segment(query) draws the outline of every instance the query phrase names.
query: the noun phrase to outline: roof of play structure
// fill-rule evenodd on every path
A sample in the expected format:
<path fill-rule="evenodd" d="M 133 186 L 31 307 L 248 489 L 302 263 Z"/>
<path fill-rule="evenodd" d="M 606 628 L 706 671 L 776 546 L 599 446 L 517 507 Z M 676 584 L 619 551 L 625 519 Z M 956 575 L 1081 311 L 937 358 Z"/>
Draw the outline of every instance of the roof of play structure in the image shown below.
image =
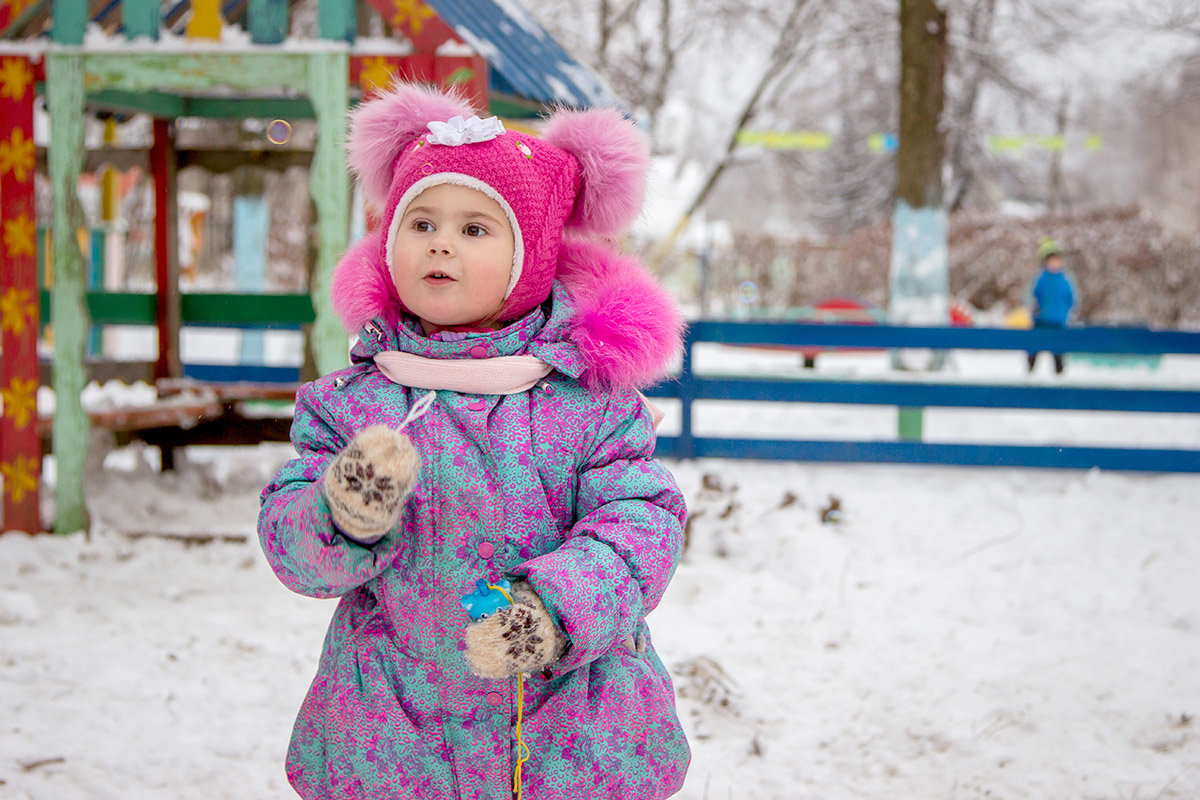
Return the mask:
<path fill-rule="evenodd" d="M 455 35 L 489 62 L 489 93 L 546 106 L 559 104 L 574 107 L 617 106 L 620 102 L 594 72 L 569 55 L 516 0 L 424 0 L 424 6 L 436 13 Z M 9 7 L 16 12 L 0 32 L 0 39 L 28 39 L 46 35 L 51 23 L 51 0 L 25 0 Z M 117 0 L 88 0 L 88 14 L 92 24 L 113 35 L 122 30 L 122 3 Z M 165 0 L 162 5 L 163 28 L 181 35 L 191 12 L 191 0 Z M 429 14 L 414 0 L 375 0 L 360 3 L 375 13 L 394 5 L 394 17 Z M 220 8 L 223 19 L 230 25 L 246 25 L 248 0 L 222 0 Z M 381 13 L 392 30 L 394 20 Z M 397 31 L 392 35 L 403 40 L 404 34 Z"/>
<path fill-rule="evenodd" d="M 458 35 L 488 60 L 490 69 L 490 87 L 492 91 L 524 98 L 545 104 L 564 104 L 577 107 L 606 106 L 618 105 L 618 101 L 592 71 L 573 59 L 540 25 L 537 21 L 513 0 L 426 0 Z"/>

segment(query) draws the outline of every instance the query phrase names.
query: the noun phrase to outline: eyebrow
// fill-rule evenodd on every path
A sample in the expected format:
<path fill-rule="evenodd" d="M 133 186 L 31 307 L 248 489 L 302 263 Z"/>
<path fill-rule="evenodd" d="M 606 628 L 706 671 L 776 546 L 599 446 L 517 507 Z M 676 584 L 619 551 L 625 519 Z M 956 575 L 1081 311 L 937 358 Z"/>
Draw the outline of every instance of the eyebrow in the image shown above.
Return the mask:
<path fill-rule="evenodd" d="M 482 218 L 498 224 L 503 220 L 487 212 L 479 211 L 472 211 L 465 215 L 468 220 Z M 413 213 L 430 215 L 436 212 L 437 209 L 425 206 L 410 206 L 403 216 L 406 218 Z"/>

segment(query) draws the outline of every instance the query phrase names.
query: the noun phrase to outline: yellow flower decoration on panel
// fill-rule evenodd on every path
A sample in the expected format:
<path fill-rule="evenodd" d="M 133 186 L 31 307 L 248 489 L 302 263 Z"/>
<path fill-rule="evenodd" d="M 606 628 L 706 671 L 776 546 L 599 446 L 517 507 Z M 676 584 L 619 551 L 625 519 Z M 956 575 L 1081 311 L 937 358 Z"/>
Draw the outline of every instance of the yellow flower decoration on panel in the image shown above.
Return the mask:
<path fill-rule="evenodd" d="M 19 336 L 25 332 L 26 323 L 32 321 L 37 312 L 37 307 L 34 303 L 28 291 L 10 288 L 0 300 L 0 331 L 8 330 Z"/>
<path fill-rule="evenodd" d="M 402 26 L 406 25 L 411 28 L 413 33 L 420 33 L 424 20 L 434 17 L 436 13 L 421 0 L 393 0 L 393 7 L 395 11 L 390 21 L 393 26 Z"/>
<path fill-rule="evenodd" d="M 3 402 L 3 415 L 12 418 L 17 429 L 24 429 L 36 413 L 36 401 L 37 381 L 32 379 L 24 379 L 15 376 L 7 389 L 0 389 L 0 398 Z"/>
<path fill-rule="evenodd" d="M 5 58 L 0 63 L 0 97 L 6 97 L 18 101 L 23 100 L 27 89 L 33 82 L 33 75 L 23 59 L 11 58 Z"/>
<path fill-rule="evenodd" d="M 4 476 L 5 490 L 15 502 L 21 502 L 27 493 L 32 493 L 36 491 L 38 482 L 36 471 L 36 462 L 21 454 L 14 463 L 0 463 L 0 474 Z"/>
<path fill-rule="evenodd" d="M 23 213 L 14 219 L 3 221 L 3 241 L 5 250 L 10 258 L 15 258 L 22 255 L 36 256 L 36 231 L 34 223 L 28 214 Z"/>
<path fill-rule="evenodd" d="M 371 90 L 376 89 L 385 90 L 395 81 L 395 76 L 387 62 L 386 58 L 380 56 L 364 57 L 359 80 L 362 90 Z"/>
<path fill-rule="evenodd" d="M 34 166 L 34 143 L 32 139 L 26 139 L 22 129 L 18 128 L 13 130 L 10 141 L 0 141 L 0 175 L 12 170 L 18 182 L 25 182 L 33 172 Z"/>

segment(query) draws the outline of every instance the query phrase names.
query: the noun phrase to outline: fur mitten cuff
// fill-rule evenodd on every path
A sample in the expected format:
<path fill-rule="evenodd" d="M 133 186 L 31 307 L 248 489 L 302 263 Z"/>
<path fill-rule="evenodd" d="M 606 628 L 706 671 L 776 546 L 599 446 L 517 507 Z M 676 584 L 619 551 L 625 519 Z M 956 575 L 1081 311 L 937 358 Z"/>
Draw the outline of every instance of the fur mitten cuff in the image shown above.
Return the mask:
<path fill-rule="evenodd" d="M 404 503 L 416 483 L 421 465 L 419 454 L 407 436 L 385 425 L 376 425 L 361 430 L 330 464 L 324 476 L 323 489 L 334 523 L 346 536 L 365 544 L 374 543 L 397 524 Z"/>
<path fill-rule="evenodd" d="M 554 664 L 566 648 L 567 640 L 557 628 L 541 600 L 526 582 L 515 582 L 511 591 L 514 604 L 501 609 L 496 613 L 467 626 L 464 637 L 466 646 L 465 657 L 472 671 L 481 678 L 504 679 L 520 673 L 533 673 Z"/>

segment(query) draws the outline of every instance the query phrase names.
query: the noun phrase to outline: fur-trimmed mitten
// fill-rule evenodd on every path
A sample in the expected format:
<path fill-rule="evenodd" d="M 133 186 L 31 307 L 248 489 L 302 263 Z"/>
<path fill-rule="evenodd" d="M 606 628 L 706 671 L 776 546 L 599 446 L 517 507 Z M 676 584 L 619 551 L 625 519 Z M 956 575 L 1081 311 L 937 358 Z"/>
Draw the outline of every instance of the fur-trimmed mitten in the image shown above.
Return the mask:
<path fill-rule="evenodd" d="M 347 536 L 361 543 L 370 544 L 376 542 L 398 522 L 403 505 L 416 483 L 422 461 L 409 437 L 385 425 L 374 425 L 361 430 L 330 464 L 324 476 L 323 489 L 335 525 Z"/>
<path fill-rule="evenodd" d="M 567 638 L 558 630 L 543 603 L 527 582 L 515 582 L 510 592 L 514 603 L 485 618 L 467 626 L 464 636 L 466 646 L 465 657 L 472 671 L 481 678 L 504 679 L 520 673 L 533 673 L 554 664 L 566 649 Z"/>

